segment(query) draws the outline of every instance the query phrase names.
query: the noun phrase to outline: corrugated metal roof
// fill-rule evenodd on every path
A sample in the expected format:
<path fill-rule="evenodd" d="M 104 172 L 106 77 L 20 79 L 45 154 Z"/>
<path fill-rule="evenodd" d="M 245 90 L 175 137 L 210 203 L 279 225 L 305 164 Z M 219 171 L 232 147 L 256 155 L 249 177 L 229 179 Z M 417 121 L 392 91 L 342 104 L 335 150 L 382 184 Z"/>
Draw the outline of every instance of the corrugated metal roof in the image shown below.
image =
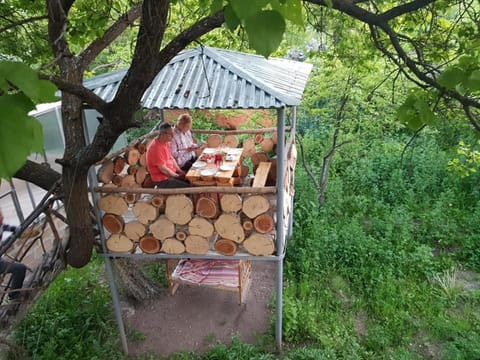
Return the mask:
<path fill-rule="evenodd" d="M 273 58 L 266 59 L 262 56 L 208 47 L 201 47 L 184 51 L 171 60 L 156 77 L 142 98 L 142 105 L 146 108 L 173 109 L 222 109 L 245 108 L 280 108 L 286 106 L 295 106 L 300 104 L 302 96 L 312 65 L 305 63 L 285 59 Z M 112 101 L 120 83 L 128 70 L 124 69 L 101 75 L 85 81 L 85 86 L 107 101 Z"/>

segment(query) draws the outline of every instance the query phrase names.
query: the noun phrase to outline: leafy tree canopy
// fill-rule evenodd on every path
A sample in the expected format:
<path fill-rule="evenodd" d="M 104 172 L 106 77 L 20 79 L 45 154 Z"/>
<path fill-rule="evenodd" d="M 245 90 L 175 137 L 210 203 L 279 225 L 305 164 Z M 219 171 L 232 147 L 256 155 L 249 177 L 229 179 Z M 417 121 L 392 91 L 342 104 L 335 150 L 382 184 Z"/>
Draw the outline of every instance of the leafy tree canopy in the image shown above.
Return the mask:
<path fill-rule="evenodd" d="M 123 0 L 100 2 L 89 0 L 46 0 L 42 2 L 13 0 L 0 3 L 0 53 L 41 69 L 41 77 L 54 83 L 62 93 L 62 113 L 66 146 L 63 158 L 57 160 L 63 167 L 62 175 L 64 190 L 70 197 L 65 199 L 69 225 L 73 228 L 68 261 L 75 266 L 83 266 L 89 258 L 93 241 L 93 233 L 87 219 L 89 205 L 86 183 L 88 168 L 106 155 L 119 135 L 125 130 L 139 125 L 135 115 L 140 107 L 140 99 L 159 71 L 180 51 L 198 41 L 212 40 L 219 44 L 235 47 L 243 40 L 248 40 L 249 47 L 261 55 L 269 56 L 286 40 L 288 29 L 314 28 L 322 41 L 315 51 L 327 54 L 323 60 L 350 62 L 366 74 L 383 71 L 395 91 L 400 88 L 398 118 L 415 130 L 434 123 L 442 111 L 454 111 L 480 132 L 480 98 L 479 73 L 480 67 L 479 2 L 469 0 L 442 1 L 426 0 L 399 1 L 383 0 L 364 2 L 349 0 L 145 0 L 141 1 Z M 129 69 L 114 98 L 108 104 L 83 86 L 83 79 L 101 66 L 124 63 Z M 81 119 L 84 103 L 102 114 L 103 119 L 91 144 L 85 144 Z M 28 176 L 22 167 L 15 175 L 23 178 L 34 177 L 34 171 Z M 120 62 L 115 58 L 120 47 L 121 51 Z M 227 38 L 220 29 L 232 32 Z"/>

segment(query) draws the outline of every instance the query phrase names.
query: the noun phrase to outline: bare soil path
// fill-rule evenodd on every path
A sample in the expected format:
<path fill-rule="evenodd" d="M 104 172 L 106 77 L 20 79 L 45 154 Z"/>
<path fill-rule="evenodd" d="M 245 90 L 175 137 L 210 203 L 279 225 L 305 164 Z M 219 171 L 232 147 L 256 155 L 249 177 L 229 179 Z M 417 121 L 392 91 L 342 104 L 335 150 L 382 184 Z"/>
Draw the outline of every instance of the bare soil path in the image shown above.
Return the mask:
<path fill-rule="evenodd" d="M 210 346 L 218 342 L 227 344 L 231 342 L 232 337 L 236 336 L 246 343 L 256 344 L 262 335 L 268 332 L 271 327 L 272 312 L 271 305 L 274 300 L 275 268 L 275 262 L 268 262 L 252 261 L 252 281 L 249 292 L 243 305 L 238 305 L 238 293 L 199 286 L 183 286 L 179 288 L 174 296 L 164 293 L 158 299 L 133 310 L 127 315 L 126 326 L 135 329 L 144 335 L 145 340 L 128 343 L 130 355 L 134 356 L 145 353 L 155 353 L 165 356 L 181 350 L 187 350 L 202 353 Z"/>

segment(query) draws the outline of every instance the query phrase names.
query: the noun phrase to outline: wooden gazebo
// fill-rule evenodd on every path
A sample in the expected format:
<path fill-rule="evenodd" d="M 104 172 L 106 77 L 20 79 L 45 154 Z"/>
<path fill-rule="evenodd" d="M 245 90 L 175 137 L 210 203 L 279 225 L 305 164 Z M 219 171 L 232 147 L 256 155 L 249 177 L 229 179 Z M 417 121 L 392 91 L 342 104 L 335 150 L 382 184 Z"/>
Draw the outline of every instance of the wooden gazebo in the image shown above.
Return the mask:
<path fill-rule="evenodd" d="M 276 342 L 280 350 L 282 341 L 282 297 L 283 263 L 287 241 L 291 237 L 293 217 L 294 175 L 296 159 L 295 140 L 296 108 L 299 104 L 312 66 L 302 62 L 272 58 L 268 59 L 255 55 L 206 47 L 201 47 L 181 52 L 160 72 L 141 100 L 143 107 L 149 109 L 276 109 L 278 125 L 274 128 L 239 130 L 192 130 L 212 139 L 211 147 L 226 145 L 239 149 L 241 160 L 232 181 L 225 183 L 202 183 L 202 178 L 195 187 L 178 189 L 156 189 L 151 187 L 145 161 L 145 149 L 150 137 L 146 136 L 104 159 L 96 174 L 98 183 L 93 192 L 104 250 L 107 272 L 124 351 L 129 353 L 117 292 L 112 273 L 111 259 L 121 257 L 144 259 L 181 260 L 187 259 L 238 260 L 239 265 L 254 261 L 272 261 L 276 263 Z M 107 101 L 112 99 L 126 71 L 121 70 L 88 80 L 85 85 Z M 238 269 L 244 276 L 239 278 L 240 298 L 242 303 L 242 282 L 248 280 L 248 266 Z"/>

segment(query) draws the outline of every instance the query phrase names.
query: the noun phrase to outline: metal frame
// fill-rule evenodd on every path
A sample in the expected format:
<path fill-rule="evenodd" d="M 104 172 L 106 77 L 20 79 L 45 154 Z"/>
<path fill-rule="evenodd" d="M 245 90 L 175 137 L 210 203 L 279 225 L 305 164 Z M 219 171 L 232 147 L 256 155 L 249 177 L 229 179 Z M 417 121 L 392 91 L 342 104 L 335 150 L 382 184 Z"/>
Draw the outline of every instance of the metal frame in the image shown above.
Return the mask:
<path fill-rule="evenodd" d="M 283 222 L 284 202 L 284 186 L 286 157 L 285 150 L 285 117 L 286 107 L 277 109 L 277 164 L 283 164 L 277 167 L 277 182 L 276 186 L 277 200 L 277 222 L 276 226 L 277 236 L 276 238 L 277 256 L 231 256 L 230 259 L 247 259 L 255 261 L 276 261 L 276 282 L 275 280 L 276 313 L 275 340 L 278 351 L 282 350 L 283 301 L 283 262 L 285 254 L 285 246 L 292 233 L 293 210 L 288 220 L 288 228 L 286 234 Z M 100 210 L 95 206 L 96 218 L 100 233 L 107 278 L 110 288 L 115 316 L 119 330 L 122 346 L 124 353 L 128 355 L 128 345 L 124 323 L 122 318 L 120 301 L 118 292 L 114 277 L 111 258 L 127 257 L 134 259 L 154 258 L 163 259 L 169 259 L 184 258 L 186 255 L 152 254 L 108 254 L 105 244 L 105 235 L 101 220 Z M 97 185 L 97 180 L 94 167 L 91 167 L 89 176 L 90 189 L 95 205 L 100 195 L 93 190 Z M 201 258 L 206 259 L 225 258 L 224 256 L 216 255 L 188 255 L 189 258 Z M 295 136 L 296 111 L 296 107 L 293 107 L 293 112 L 292 126 L 290 136 Z"/>

